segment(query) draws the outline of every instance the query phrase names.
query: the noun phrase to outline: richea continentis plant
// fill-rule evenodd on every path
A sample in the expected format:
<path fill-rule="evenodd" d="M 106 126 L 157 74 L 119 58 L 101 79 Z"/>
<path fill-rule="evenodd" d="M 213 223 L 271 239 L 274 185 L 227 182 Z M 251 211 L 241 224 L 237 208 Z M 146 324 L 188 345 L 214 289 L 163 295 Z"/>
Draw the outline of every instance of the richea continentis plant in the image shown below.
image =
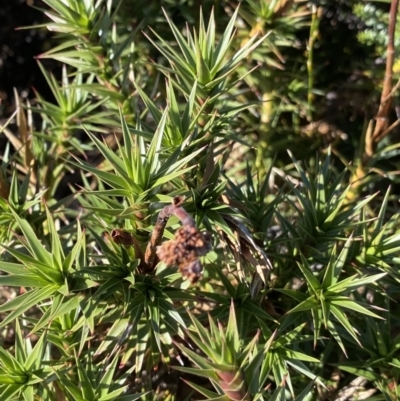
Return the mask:
<path fill-rule="evenodd" d="M 16 111 L 1 129 L 8 139 L 0 170 L 0 287 L 0 400 L 92 401 L 173 400 L 255 401 L 260 400 L 400 400 L 399 262 L 400 242 L 398 198 L 390 192 L 353 190 L 352 171 L 341 168 L 330 151 L 311 160 L 296 160 L 293 154 L 271 161 L 268 141 L 283 112 L 310 117 L 312 106 L 310 48 L 295 61 L 310 66 L 296 77 L 306 89 L 297 109 L 282 109 L 281 101 L 294 87 L 281 85 L 290 74 L 290 59 L 283 73 L 282 55 L 295 42 L 296 31 L 313 28 L 308 46 L 317 40 L 318 10 L 303 3 L 272 1 L 204 2 L 202 8 L 184 1 L 159 2 L 95 0 L 43 0 L 47 23 L 39 28 L 54 32 L 53 47 L 37 59 L 54 97 L 51 101 L 35 92 L 36 100 L 23 103 L 16 92 Z M 60 61 L 61 80 L 41 64 L 47 58 Z"/>

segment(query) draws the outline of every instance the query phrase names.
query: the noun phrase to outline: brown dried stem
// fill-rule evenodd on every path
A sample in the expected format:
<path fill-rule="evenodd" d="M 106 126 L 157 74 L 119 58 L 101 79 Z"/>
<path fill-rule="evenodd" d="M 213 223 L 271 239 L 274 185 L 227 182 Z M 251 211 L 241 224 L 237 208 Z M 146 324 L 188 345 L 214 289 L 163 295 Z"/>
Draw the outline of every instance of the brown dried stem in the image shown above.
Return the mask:
<path fill-rule="evenodd" d="M 145 273 L 148 273 L 153 271 L 155 267 L 157 247 L 161 244 L 163 236 L 164 231 L 169 218 L 171 215 L 175 215 L 181 220 L 182 224 L 185 224 L 187 219 L 189 219 L 189 224 L 194 224 L 193 220 L 184 210 L 179 207 L 182 203 L 184 199 L 183 197 L 174 197 L 172 205 L 165 206 L 160 212 L 155 226 L 145 252 L 144 259 L 141 270 Z M 181 215 L 183 210 L 183 216 Z"/>
<path fill-rule="evenodd" d="M 382 138 L 390 132 L 388 129 L 389 122 L 388 118 L 392 101 L 393 94 L 392 89 L 392 82 L 394 59 L 394 40 L 399 0 L 392 0 L 389 15 L 388 40 L 386 66 L 385 75 L 379 108 L 375 118 L 376 122 L 375 128 L 372 134 L 367 136 L 365 146 L 365 157 L 370 158 L 374 153 L 375 147 L 375 143 L 379 142 Z"/>
<path fill-rule="evenodd" d="M 164 208 L 159 214 L 155 227 L 153 231 L 149 242 L 146 249 L 144 259 L 141 270 L 145 273 L 148 273 L 154 270 L 156 257 L 156 253 L 157 247 L 161 244 L 164 231 L 169 218 L 171 215 L 169 209 Z"/>

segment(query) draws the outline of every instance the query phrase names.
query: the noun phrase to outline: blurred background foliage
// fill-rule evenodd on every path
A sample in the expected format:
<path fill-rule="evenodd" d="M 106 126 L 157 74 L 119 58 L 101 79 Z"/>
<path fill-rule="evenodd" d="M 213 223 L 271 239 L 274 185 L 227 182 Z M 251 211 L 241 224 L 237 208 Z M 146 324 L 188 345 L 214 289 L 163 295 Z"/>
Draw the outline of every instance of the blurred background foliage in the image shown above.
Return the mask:
<path fill-rule="evenodd" d="M 369 72 L 384 51 L 387 38 L 387 17 L 388 6 L 381 3 L 358 3 L 354 1 L 323 1 L 314 5 L 321 8 L 319 17 L 319 35 L 315 45 L 318 50 L 315 54 L 318 69 L 315 83 L 316 89 L 323 91 L 322 100 L 330 91 L 328 83 L 338 88 L 347 80 L 358 78 L 352 75 L 365 71 Z M 297 62 L 304 68 L 302 61 L 309 36 L 309 24 L 310 2 L 296 2 L 294 7 L 290 2 L 255 2 L 244 2 L 241 9 L 243 25 L 241 37 L 246 37 L 250 28 L 253 32 L 273 30 L 263 49 L 253 56 L 253 60 L 260 60 L 270 67 L 262 71 L 270 78 L 263 81 L 276 82 L 273 89 L 277 90 L 281 86 L 288 90 L 289 85 L 281 85 L 296 74 L 300 80 L 301 75 L 306 76 L 306 71 L 296 70 Z M 13 103 L 12 88 L 15 87 L 26 96 L 34 97 L 30 90 L 32 85 L 48 97 L 48 89 L 34 59 L 37 55 L 54 46 L 56 40 L 46 29 L 16 30 L 16 28 L 45 22 L 45 15 L 31 6 L 44 7 L 42 1 L 28 2 L 19 0 L 2 4 L 1 11 L 5 22 L 2 26 L 2 55 L 1 84 L 3 109 Z M 146 4 L 146 2 L 123 2 L 118 15 L 118 27 L 124 30 L 125 35 L 138 27 L 146 31 L 148 26 L 159 25 L 166 39 L 172 35 L 165 25 L 161 7 L 167 7 L 171 19 L 179 25 L 187 24 L 194 25 L 198 22 L 200 8 L 192 2 L 188 1 Z M 214 5 L 216 18 L 220 26 L 224 26 L 228 18 L 223 8 L 235 5 L 230 3 L 203 1 L 201 5 L 207 11 Z M 143 46 L 143 39 L 136 50 L 137 56 L 144 66 L 148 64 L 146 56 L 157 57 L 157 52 L 153 47 Z M 49 69 L 56 73 L 60 77 L 60 64 L 51 63 Z M 338 104 L 347 105 L 349 101 L 335 92 Z M 364 98 L 364 90 L 373 89 L 364 87 L 361 81 L 359 85 L 360 95 Z M 363 113 L 365 109 L 359 104 L 358 114 Z M 374 32 L 375 36 L 368 39 L 370 32 Z M 146 71 L 149 79 L 151 79 L 151 71 Z M 337 120 L 341 113 L 337 112 L 334 119 Z M 354 90 L 354 87 L 340 89 Z M 285 12 L 285 8 L 291 12 Z"/>
<path fill-rule="evenodd" d="M 240 101 L 252 102 L 262 100 L 262 104 L 250 114 L 242 125 L 251 126 L 251 133 L 244 130 L 244 134 L 256 141 L 258 164 L 263 160 L 270 160 L 278 154 L 277 161 L 282 166 L 288 162 L 286 151 L 289 143 L 295 156 L 306 159 L 314 157 L 316 151 L 321 151 L 331 144 L 337 151 L 341 160 L 349 163 L 355 158 L 366 123 L 376 113 L 384 70 L 389 3 L 383 2 L 331 1 L 326 0 L 314 2 L 288 0 L 267 2 L 257 1 L 229 2 L 203 1 L 199 3 L 188 1 L 168 1 L 148 4 L 143 1 L 122 1 L 114 22 L 115 35 L 120 44 L 132 34 L 134 48 L 126 51 L 118 62 L 126 67 L 130 63 L 134 65 L 135 81 L 142 89 L 163 90 L 157 87 L 160 76 L 150 60 L 163 64 L 163 57 L 154 46 L 150 46 L 142 33 L 150 34 L 149 27 L 157 27 L 157 33 L 167 41 L 174 39 L 163 14 L 162 7 L 166 9 L 171 20 L 181 28 L 186 24 L 197 26 L 202 6 L 206 19 L 213 6 L 218 28 L 226 25 L 230 14 L 237 4 L 241 4 L 237 28 L 238 32 L 234 39 L 239 44 L 245 42 L 252 34 L 272 32 L 236 73 L 240 76 L 258 65 L 255 71 L 244 78 L 247 88 L 243 88 Z M 54 101 L 54 95 L 47 84 L 35 58 L 63 42 L 45 29 L 15 30 L 19 27 L 41 24 L 46 21 L 46 15 L 35 8 L 46 8 L 46 4 L 38 0 L 25 1 L 19 0 L 11 2 L 4 1 L 0 9 L 3 19 L 1 41 L 1 61 L 0 78 L 1 116 L 6 119 L 15 108 L 13 88 L 24 98 L 35 99 L 35 89 L 45 100 Z M 118 67 L 108 54 L 99 49 L 96 57 L 105 57 L 107 66 L 98 59 L 96 68 L 105 80 L 112 77 Z M 40 61 L 58 79 L 62 78 L 61 64 L 56 62 L 52 56 Z M 393 156 L 376 161 L 374 167 L 397 170 L 396 151 Z M 123 103 L 126 110 L 134 114 L 138 106 L 135 97 Z M 126 99 L 133 90 L 130 85 L 116 85 Z M 106 48 L 106 43 L 92 36 L 88 41 Z M 315 30 L 310 52 L 310 28 Z M 310 27 L 314 12 L 314 28 Z"/>

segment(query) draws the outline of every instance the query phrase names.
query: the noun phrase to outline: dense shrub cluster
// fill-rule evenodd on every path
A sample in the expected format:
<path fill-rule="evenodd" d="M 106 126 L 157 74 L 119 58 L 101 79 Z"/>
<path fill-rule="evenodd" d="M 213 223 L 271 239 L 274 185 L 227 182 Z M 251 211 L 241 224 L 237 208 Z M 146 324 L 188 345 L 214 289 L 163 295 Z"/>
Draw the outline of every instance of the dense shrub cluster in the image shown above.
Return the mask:
<path fill-rule="evenodd" d="M 43 95 L 39 89 L 27 100 L 15 89 L 15 110 L 2 121 L 1 130 L 6 142 L 0 168 L 0 328 L 0 400 L 102 401 L 155 400 L 399 400 L 399 249 L 398 145 L 391 101 L 398 85 L 391 82 L 397 59 L 391 53 L 396 24 L 397 2 L 379 9 L 379 29 L 386 29 L 387 41 L 357 34 L 356 30 L 371 25 L 370 7 L 343 2 L 334 14 L 332 3 L 249 0 L 240 2 L 184 1 L 43 0 L 44 25 L 29 28 L 33 32 L 50 31 L 51 47 L 38 56 L 38 64 L 52 96 Z M 350 54 L 354 42 L 364 63 L 361 67 L 349 62 L 350 73 L 328 80 L 325 68 L 335 58 L 326 41 L 334 21 L 354 25 L 351 41 L 342 44 L 343 54 Z M 42 64 L 49 58 L 60 65 L 60 80 Z M 367 68 L 387 45 L 385 64 Z"/>

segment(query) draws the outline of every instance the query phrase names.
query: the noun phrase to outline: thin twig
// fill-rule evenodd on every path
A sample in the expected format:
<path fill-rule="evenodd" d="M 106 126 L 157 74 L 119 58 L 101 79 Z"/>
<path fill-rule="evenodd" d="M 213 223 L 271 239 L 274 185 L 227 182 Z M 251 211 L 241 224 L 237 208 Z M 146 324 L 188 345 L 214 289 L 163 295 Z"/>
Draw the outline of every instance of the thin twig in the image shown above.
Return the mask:
<path fill-rule="evenodd" d="M 375 142 L 379 142 L 380 141 L 387 135 L 395 128 L 400 124 L 400 118 L 393 123 L 385 130 L 375 139 Z"/>
<path fill-rule="evenodd" d="M 392 82 L 394 59 L 394 40 L 399 0 L 392 0 L 389 15 L 388 40 L 387 51 L 386 66 L 382 92 L 381 95 L 381 99 L 378 111 L 376 117 L 375 116 L 376 122 L 375 129 L 370 137 L 366 138 L 365 151 L 367 157 L 369 158 L 373 155 L 375 146 L 374 145 L 377 138 L 382 137 L 382 133 L 388 128 L 389 122 L 388 118 L 392 101 L 393 94 L 392 93 Z"/>
<path fill-rule="evenodd" d="M 308 93 L 307 98 L 308 102 L 307 117 L 308 121 L 313 121 L 313 109 L 314 95 L 313 90 L 314 82 L 313 59 L 314 48 L 315 42 L 318 37 L 319 14 L 319 10 L 314 4 L 312 7 L 312 17 L 311 24 L 310 28 L 309 41 L 307 45 L 307 49 L 308 53 L 307 58 L 308 85 Z"/>
<path fill-rule="evenodd" d="M 384 100 L 387 100 L 394 95 L 396 91 L 400 88 L 400 78 L 395 85 L 392 89 L 392 90 L 389 94 L 387 98 Z"/>

